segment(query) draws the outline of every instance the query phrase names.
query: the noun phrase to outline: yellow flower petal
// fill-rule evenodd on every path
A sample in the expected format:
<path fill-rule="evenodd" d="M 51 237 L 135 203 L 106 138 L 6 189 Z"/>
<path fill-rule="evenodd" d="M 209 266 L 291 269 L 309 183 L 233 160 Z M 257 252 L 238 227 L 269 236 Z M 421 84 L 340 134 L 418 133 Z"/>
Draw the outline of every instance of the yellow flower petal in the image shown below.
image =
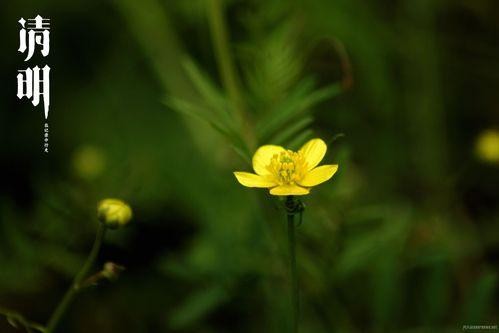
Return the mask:
<path fill-rule="evenodd" d="M 285 150 L 283 147 L 274 145 L 264 145 L 257 150 L 253 156 L 252 162 L 254 171 L 259 175 L 268 175 L 271 173 L 267 169 L 267 167 L 270 163 L 271 159 L 275 154 L 279 154 L 280 152 Z"/>
<path fill-rule="evenodd" d="M 270 194 L 275 195 L 281 196 L 292 195 L 305 195 L 309 193 L 309 189 L 304 188 L 296 185 L 282 185 L 273 188 L 270 190 Z"/>
<path fill-rule="evenodd" d="M 307 164 L 307 171 L 311 170 L 318 165 L 323 158 L 327 150 L 327 146 L 323 140 L 316 138 L 317 139 L 312 139 L 302 146 L 300 150 Z"/>
<path fill-rule="evenodd" d="M 234 174 L 240 184 L 247 187 L 268 188 L 272 187 L 277 186 L 277 183 L 272 180 L 271 177 L 266 176 L 262 176 L 250 173 L 244 172 L 234 172 Z"/>
<path fill-rule="evenodd" d="M 328 180 L 335 174 L 338 169 L 338 165 L 324 165 L 313 169 L 306 174 L 303 179 L 298 182 L 300 185 L 308 187 L 315 186 Z"/>

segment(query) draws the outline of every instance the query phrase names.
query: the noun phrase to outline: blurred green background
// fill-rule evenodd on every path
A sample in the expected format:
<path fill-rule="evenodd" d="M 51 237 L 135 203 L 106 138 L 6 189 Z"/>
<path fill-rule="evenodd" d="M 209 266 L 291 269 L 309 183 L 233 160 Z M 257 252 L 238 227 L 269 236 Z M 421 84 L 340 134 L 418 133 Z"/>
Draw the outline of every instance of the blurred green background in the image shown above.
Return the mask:
<path fill-rule="evenodd" d="M 0 305 L 18 310 L 31 319 L 45 323 L 88 253 L 97 225 L 95 206 L 102 197 L 117 197 L 126 200 L 134 209 L 134 221 L 128 228 L 109 233 L 99 258 L 99 266 L 109 259 L 127 268 L 118 281 L 83 292 L 71 307 L 60 328 L 60 332 L 175 332 L 180 333 L 287 332 L 289 320 L 285 220 L 277 199 L 262 191 L 240 187 L 231 171 L 251 169 L 248 159 L 258 144 L 275 143 L 297 148 L 309 138 L 318 136 L 331 143 L 324 162 L 339 164 L 339 173 L 305 198 L 304 222 L 298 229 L 298 267 L 301 292 L 301 332 L 462 332 L 462 325 L 497 325 L 499 321 L 498 265 L 499 261 L 499 138 L 499 3 L 494 0 L 397 0 L 385 1 L 335 0 L 269 1 L 216 0 L 4 1 L 0 4 L 1 49 L 0 132 Z M 16 71 L 27 66 L 18 50 L 18 18 L 32 18 L 39 14 L 52 20 L 50 57 L 34 57 L 29 65 L 51 65 L 50 154 L 42 154 L 43 110 L 16 98 Z M 0 333 L 18 332 L 1 317 Z"/>

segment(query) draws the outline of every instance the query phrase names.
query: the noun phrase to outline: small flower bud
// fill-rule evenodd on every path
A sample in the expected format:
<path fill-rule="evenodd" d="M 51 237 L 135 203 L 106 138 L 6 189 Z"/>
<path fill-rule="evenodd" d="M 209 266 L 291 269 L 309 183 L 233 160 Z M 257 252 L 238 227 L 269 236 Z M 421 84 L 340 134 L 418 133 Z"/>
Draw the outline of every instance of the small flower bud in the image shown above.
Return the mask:
<path fill-rule="evenodd" d="M 484 131 L 480 134 L 476 140 L 475 146 L 475 150 L 478 157 L 484 162 L 494 164 L 499 164 L 499 130 L 490 129 Z"/>
<path fill-rule="evenodd" d="M 129 205 L 122 201 L 118 199 L 103 199 L 98 205 L 97 214 L 98 218 L 103 224 L 112 229 L 122 227 L 129 223 L 132 217 L 132 211 Z"/>
<path fill-rule="evenodd" d="M 103 267 L 101 273 L 103 277 L 111 281 L 113 281 L 117 279 L 121 273 L 125 268 L 122 266 L 112 262 L 106 262 Z"/>

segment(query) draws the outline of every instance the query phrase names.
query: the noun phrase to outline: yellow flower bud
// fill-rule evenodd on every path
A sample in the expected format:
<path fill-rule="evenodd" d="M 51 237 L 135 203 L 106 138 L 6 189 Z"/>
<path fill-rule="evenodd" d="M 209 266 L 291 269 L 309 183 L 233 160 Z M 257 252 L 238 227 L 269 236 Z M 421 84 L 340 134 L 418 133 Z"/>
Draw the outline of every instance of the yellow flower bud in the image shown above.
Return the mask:
<path fill-rule="evenodd" d="M 497 130 L 490 129 L 482 132 L 477 138 L 476 143 L 475 149 L 478 156 L 482 161 L 490 163 L 499 163 L 499 131 Z"/>
<path fill-rule="evenodd" d="M 125 268 L 122 266 L 112 262 L 106 262 L 103 267 L 101 273 L 103 277 L 111 281 L 118 279 L 119 275 L 122 273 Z"/>
<path fill-rule="evenodd" d="M 98 219 L 105 225 L 110 228 L 114 229 L 125 226 L 127 224 L 128 224 L 132 217 L 132 211 L 129 205 L 122 201 L 118 199 L 113 199 L 105 199 L 99 202 L 97 212 Z"/>

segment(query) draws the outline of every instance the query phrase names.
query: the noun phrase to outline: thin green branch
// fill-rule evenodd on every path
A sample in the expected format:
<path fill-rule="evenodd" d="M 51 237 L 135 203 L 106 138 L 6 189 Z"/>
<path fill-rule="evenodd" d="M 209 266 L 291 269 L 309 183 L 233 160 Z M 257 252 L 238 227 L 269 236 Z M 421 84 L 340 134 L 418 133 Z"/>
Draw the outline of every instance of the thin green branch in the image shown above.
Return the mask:
<path fill-rule="evenodd" d="M 232 104 L 235 110 L 236 116 L 243 134 L 243 136 L 250 148 L 255 144 L 253 136 L 246 118 L 246 109 L 236 69 L 229 47 L 229 39 L 227 29 L 223 15 L 223 6 L 221 0 L 210 0 L 208 8 L 208 16 L 215 53 L 218 66 L 224 87 L 226 89 Z"/>
<path fill-rule="evenodd" d="M 104 238 L 106 231 L 106 227 L 103 223 L 99 223 L 99 225 L 94 243 L 91 251 L 84 265 L 74 279 L 72 284 L 66 293 L 49 320 L 45 333 L 53 333 L 76 295 L 81 289 L 82 283 L 88 274 L 95 262 Z"/>

